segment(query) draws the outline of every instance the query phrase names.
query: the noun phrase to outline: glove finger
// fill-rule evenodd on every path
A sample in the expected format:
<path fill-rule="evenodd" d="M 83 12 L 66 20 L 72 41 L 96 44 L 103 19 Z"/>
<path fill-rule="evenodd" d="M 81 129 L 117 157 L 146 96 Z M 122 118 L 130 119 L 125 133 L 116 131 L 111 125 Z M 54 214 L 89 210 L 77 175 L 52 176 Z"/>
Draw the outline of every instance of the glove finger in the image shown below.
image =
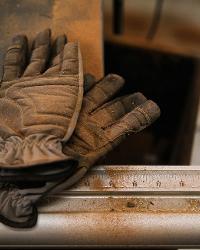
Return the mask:
<path fill-rule="evenodd" d="M 79 44 L 75 42 L 69 42 L 64 46 L 62 63 L 61 68 L 61 74 L 64 75 L 70 76 L 71 75 L 75 75 L 81 73 L 79 72 L 80 68 L 81 56 L 79 45 Z"/>
<path fill-rule="evenodd" d="M 112 97 L 123 87 L 124 83 L 124 79 L 121 77 L 117 75 L 113 74 L 110 74 L 108 75 L 97 83 L 84 97 L 83 104 L 84 111 L 89 113 L 93 111 L 108 101 Z"/>
<path fill-rule="evenodd" d="M 19 78 L 23 72 L 23 71 L 25 67 L 26 60 L 28 48 L 28 44 L 27 37 L 23 35 L 19 35 L 13 38 L 12 44 L 8 49 L 5 56 L 4 64 L 4 68 L 3 81 L 10 81 Z"/>
<path fill-rule="evenodd" d="M 66 178 L 61 178 L 60 181 L 56 182 L 47 183 L 42 191 L 43 192 L 38 193 L 34 192 L 31 193 L 30 190 L 26 195 L 31 199 L 32 203 L 36 204 L 40 202 L 44 197 L 50 194 L 56 194 L 65 190 L 69 188 L 79 181 L 86 173 L 88 169 L 85 167 L 81 167 L 80 169 L 78 168 L 76 172 L 71 176 Z"/>
<path fill-rule="evenodd" d="M 15 228 L 31 228 L 35 226 L 37 222 L 38 214 L 37 208 L 34 206 L 32 206 L 32 209 L 33 211 L 31 215 L 22 217 L 22 219 L 20 220 L 16 220 L 15 216 L 10 216 L 9 212 L 8 210 L 8 215 L 6 214 L 2 215 L 1 213 L 0 216 L 0 222 L 7 226 Z"/>
<path fill-rule="evenodd" d="M 52 49 L 52 59 L 53 59 L 57 56 L 63 51 L 64 47 L 67 42 L 67 38 L 64 34 L 59 36 L 58 36 L 54 42 Z M 57 63 L 58 62 L 54 62 L 54 60 L 51 61 L 52 65 L 56 65 Z"/>
<path fill-rule="evenodd" d="M 26 69 L 24 73 L 24 76 L 35 76 L 43 72 L 45 68 L 49 55 L 50 45 L 50 41 L 51 33 L 49 29 L 47 29 L 42 32 L 39 33 L 36 37 L 33 43 L 33 48 L 30 60 L 30 62 Z"/>
<path fill-rule="evenodd" d="M 67 41 L 67 39 L 65 35 L 60 35 L 62 36 L 58 36 L 54 42 L 53 46 L 52 47 L 52 53 L 49 67 L 44 73 L 44 75 L 52 75 L 58 73 L 60 71 L 63 55 L 63 50 L 65 45 Z"/>
<path fill-rule="evenodd" d="M 91 74 L 88 73 L 84 75 L 84 93 L 88 92 L 96 83 L 96 81 L 95 77 Z"/>
<path fill-rule="evenodd" d="M 133 94 L 117 98 L 112 101 L 105 104 L 100 108 L 93 113 L 92 114 L 92 118 L 103 128 L 110 126 L 112 124 L 118 120 L 123 116 L 132 110 L 139 105 L 147 101 L 146 97 L 143 94 L 139 93 L 135 93 Z"/>
<path fill-rule="evenodd" d="M 116 141 L 120 142 L 122 138 L 123 139 L 126 134 L 131 133 L 136 133 L 142 130 L 148 126 L 156 120 L 160 115 L 160 110 L 156 103 L 150 100 L 149 100 L 144 103 L 140 105 L 124 116 L 114 124 L 108 128 L 106 130 L 106 134 L 110 140 L 111 141 L 118 139 L 120 139 Z"/>
<path fill-rule="evenodd" d="M 66 176 L 57 181 L 51 182 L 47 182 L 43 187 L 39 188 L 29 188 L 22 190 L 24 189 L 19 190 L 19 194 L 24 197 L 26 197 L 30 202 L 31 200 L 31 204 L 36 204 L 41 201 L 44 197 L 51 193 L 52 194 L 58 193 L 70 187 L 80 180 L 85 174 L 87 172 L 87 168 L 86 167 L 82 167 L 82 168 L 79 169 L 79 168 L 72 174 L 68 176 Z"/>
<path fill-rule="evenodd" d="M 2 187 L 1 186 L 0 195 L 0 222 L 4 223 L 6 225 L 17 228 L 27 228 L 32 227 L 36 224 L 37 220 L 37 215 L 38 215 L 36 207 L 32 205 L 31 201 L 24 196 L 20 194 L 20 189 L 16 188 L 17 187 L 13 188 L 8 184 L 8 186 Z"/>
<path fill-rule="evenodd" d="M 78 169 L 75 174 L 68 178 L 62 180 L 58 183 L 50 188 L 49 189 L 47 193 L 48 194 L 56 194 L 63 191 L 64 190 L 68 189 L 69 188 L 79 181 L 87 172 L 88 169 L 85 167 L 81 167 L 83 168 Z"/>

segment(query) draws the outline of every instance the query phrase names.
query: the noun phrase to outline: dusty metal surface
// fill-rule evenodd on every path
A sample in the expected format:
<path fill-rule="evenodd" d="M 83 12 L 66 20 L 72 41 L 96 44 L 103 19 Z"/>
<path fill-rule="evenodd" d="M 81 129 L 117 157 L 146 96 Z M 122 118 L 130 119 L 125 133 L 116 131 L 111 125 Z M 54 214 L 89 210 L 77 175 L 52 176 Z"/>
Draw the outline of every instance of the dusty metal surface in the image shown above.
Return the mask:
<path fill-rule="evenodd" d="M 97 215 L 96 213 L 70 214 L 66 215 L 62 214 L 57 215 L 53 214 L 49 215 L 45 214 L 39 218 L 38 225 L 34 232 L 31 230 L 27 230 L 24 232 L 13 231 L 8 234 L 6 228 L 1 228 L 1 245 L 28 245 L 51 246 L 55 245 L 68 247 L 75 246 L 95 246 L 99 245 L 106 246 L 114 246 L 119 245 L 124 246 L 157 247 L 166 246 L 174 248 L 181 246 L 187 247 L 199 246 L 199 229 L 200 221 L 199 214 L 186 214 L 160 213 L 159 215 L 151 213 L 135 213 L 123 212 L 125 213 L 112 212 L 112 214 L 104 214 L 104 213 Z M 10 238 L 8 244 L 8 236 Z"/>
<path fill-rule="evenodd" d="M 172 248 L 185 247 L 189 248 L 196 247 L 200 247 L 200 167 L 156 166 L 100 166 L 92 169 L 88 174 L 80 183 L 69 190 L 64 191 L 60 194 L 48 197 L 39 208 L 40 213 L 38 223 L 35 228 L 22 230 L 11 229 L 3 225 L 0 225 L 0 243 L 1 247 L 10 246 L 58 246 L 62 247 L 109 246 L 158 247 L 165 247 Z"/>

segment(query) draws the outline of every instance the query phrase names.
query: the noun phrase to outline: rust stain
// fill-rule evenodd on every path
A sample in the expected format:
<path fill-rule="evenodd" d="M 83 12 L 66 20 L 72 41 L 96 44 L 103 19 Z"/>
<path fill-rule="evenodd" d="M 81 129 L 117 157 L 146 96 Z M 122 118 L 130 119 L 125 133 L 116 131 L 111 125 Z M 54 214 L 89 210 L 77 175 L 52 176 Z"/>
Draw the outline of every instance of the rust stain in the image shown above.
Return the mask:
<path fill-rule="evenodd" d="M 101 179 L 102 178 L 94 178 L 92 184 L 94 185 L 92 185 L 94 189 L 97 189 L 95 190 L 100 189 L 101 189 L 102 185 L 103 187 L 103 183 Z"/>
<path fill-rule="evenodd" d="M 111 210 L 113 209 L 116 211 L 121 212 L 126 211 L 130 212 L 137 211 L 142 212 L 146 212 L 151 210 L 152 203 L 151 201 L 147 199 L 133 198 L 125 198 L 127 199 L 121 198 L 113 198 L 111 195 L 108 199 L 109 206 Z"/>
<path fill-rule="evenodd" d="M 131 202 L 127 202 L 127 207 L 130 208 L 137 206 L 134 204 L 136 203 Z"/>
<path fill-rule="evenodd" d="M 188 209 L 189 211 L 198 212 L 200 212 L 200 200 L 194 199 L 189 199 L 188 202 L 188 206 L 189 204 Z"/>
<path fill-rule="evenodd" d="M 110 187 L 115 188 L 117 188 L 118 180 L 118 173 L 117 175 L 116 170 L 111 169 L 107 169 L 105 170 L 106 174 L 107 175 L 111 178 L 110 179 L 109 183 Z M 124 171 L 120 170 L 120 173 Z M 120 186 L 122 186 L 122 183 L 120 183 Z"/>

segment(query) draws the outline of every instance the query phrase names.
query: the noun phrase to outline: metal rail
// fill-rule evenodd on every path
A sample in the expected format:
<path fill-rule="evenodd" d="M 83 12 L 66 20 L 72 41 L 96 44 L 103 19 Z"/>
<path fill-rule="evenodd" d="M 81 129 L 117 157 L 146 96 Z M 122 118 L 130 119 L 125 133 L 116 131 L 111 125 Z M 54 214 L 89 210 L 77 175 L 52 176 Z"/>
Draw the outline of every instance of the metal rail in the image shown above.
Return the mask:
<path fill-rule="evenodd" d="M 100 166 L 92 169 L 86 177 L 76 186 L 69 190 L 62 192 L 61 194 L 47 197 L 43 203 L 39 208 L 40 213 L 38 223 L 35 228 L 27 230 L 20 230 L 12 229 L 0 224 L 0 246 L 19 247 L 25 247 L 29 246 L 34 247 L 72 247 L 117 246 L 131 246 L 144 248 L 145 247 L 171 248 L 175 249 L 180 247 L 189 248 L 200 247 L 200 167 L 185 166 L 181 167 L 177 166 Z"/>

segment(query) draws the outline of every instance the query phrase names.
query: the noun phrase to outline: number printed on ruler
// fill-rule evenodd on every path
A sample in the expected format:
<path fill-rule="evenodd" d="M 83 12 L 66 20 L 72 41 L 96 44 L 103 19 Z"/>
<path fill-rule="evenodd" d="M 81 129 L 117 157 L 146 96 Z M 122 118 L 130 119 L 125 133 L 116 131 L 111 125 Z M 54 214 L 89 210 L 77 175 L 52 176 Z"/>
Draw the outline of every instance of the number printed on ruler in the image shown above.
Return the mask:
<path fill-rule="evenodd" d="M 115 173 L 111 173 L 104 171 L 92 171 L 89 175 L 84 181 L 84 183 L 79 184 L 85 186 L 85 188 L 96 190 L 101 189 L 110 190 L 115 189 L 113 190 L 119 189 L 118 190 L 122 189 L 139 190 L 148 190 L 152 189 L 159 190 L 172 190 L 195 189 L 195 188 L 200 190 L 200 171 L 188 171 L 190 170 L 184 171 L 174 170 L 168 171 L 164 170 L 164 171 L 160 170 L 158 171 L 154 170 L 146 171 L 148 170 L 142 171 L 140 170 L 132 172 L 125 170 L 124 171 L 120 170 L 121 171 L 115 171 Z"/>

